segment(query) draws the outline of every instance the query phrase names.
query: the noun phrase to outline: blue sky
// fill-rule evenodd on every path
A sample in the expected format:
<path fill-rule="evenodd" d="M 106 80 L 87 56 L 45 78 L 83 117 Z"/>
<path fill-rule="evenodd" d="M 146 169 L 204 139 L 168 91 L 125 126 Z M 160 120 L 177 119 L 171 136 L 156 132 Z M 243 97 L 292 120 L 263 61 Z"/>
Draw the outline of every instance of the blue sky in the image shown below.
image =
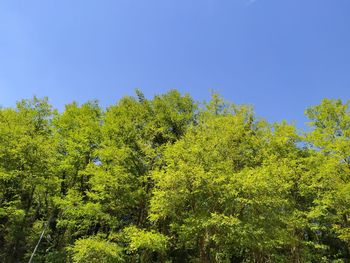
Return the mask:
<path fill-rule="evenodd" d="M 319 103 L 323 97 L 350 99 L 350 0 L 106 0 L 30 0 L 6 0 L 0 2 L 0 106 L 11 106 L 19 99 L 34 96 L 48 96 L 55 107 L 62 109 L 63 105 L 74 100 L 80 102 L 98 98 L 103 106 L 114 103 L 123 95 L 134 95 L 134 88 L 140 88 L 148 97 L 175 88 L 184 93 L 188 92 L 197 100 L 209 100 L 211 88 L 217 91 L 230 101 L 254 105 L 257 114 L 271 121 L 294 120 L 300 125 L 305 121 L 303 114 L 305 107 Z"/>

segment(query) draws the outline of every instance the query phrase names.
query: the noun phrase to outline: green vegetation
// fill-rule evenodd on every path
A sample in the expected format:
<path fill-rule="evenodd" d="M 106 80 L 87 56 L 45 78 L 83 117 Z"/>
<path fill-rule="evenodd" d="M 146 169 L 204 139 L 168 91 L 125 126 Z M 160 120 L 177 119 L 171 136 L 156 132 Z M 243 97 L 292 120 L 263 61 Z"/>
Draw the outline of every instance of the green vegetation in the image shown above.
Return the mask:
<path fill-rule="evenodd" d="M 343 103 L 339 100 L 326 100 L 306 110 L 311 130 L 305 133 L 298 132 L 294 126 L 285 122 L 272 124 L 256 117 L 250 107 L 231 104 L 224 101 L 215 93 L 209 103 L 200 106 L 188 95 L 183 96 L 175 90 L 149 100 L 138 90 L 136 97 L 126 97 L 104 110 L 94 101 L 80 105 L 76 103 L 68 104 L 62 113 L 52 109 L 46 98 L 18 101 L 16 108 L 0 108 L 0 254 L 2 262 L 28 262 L 41 235 L 43 235 L 32 262 L 203 262 L 349 262 L 350 256 L 350 118 L 349 103 Z"/>

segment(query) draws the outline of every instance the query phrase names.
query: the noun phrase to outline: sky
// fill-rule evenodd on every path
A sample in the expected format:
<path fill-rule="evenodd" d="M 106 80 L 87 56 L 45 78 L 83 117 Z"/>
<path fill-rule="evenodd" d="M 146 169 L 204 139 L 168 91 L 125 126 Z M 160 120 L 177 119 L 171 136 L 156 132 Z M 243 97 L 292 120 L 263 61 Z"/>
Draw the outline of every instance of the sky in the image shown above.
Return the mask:
<path fill-rule="evenodd" d="M 141 89 L 148 98 L 171 89 L 177 89 L 183 93 L 190 93 L 196 101 L 210 100 L 211 89 L 219 92 L 226 100 L 239 104 L 250 104 L 254 106 L 256 114 L 273 122 L 285 120 L 294 122 L 300 126 L 305 122 L 304 111 L 306 107 L 317 104 L 324 98 L 350 99 L 350 0 L 73 0 L 5 0 L 0 2 L 0 104 L 4 107 L 14 106 L 16 101 L 25 98 L 48 96 L 52 104 L 59 109 L 63 109 L 65 104 L 75 101 L 82 103 L 92 99 L 98 99 L 103 107 L 116 103 L 122 96 L 133 95 L 136 88 Z"/>

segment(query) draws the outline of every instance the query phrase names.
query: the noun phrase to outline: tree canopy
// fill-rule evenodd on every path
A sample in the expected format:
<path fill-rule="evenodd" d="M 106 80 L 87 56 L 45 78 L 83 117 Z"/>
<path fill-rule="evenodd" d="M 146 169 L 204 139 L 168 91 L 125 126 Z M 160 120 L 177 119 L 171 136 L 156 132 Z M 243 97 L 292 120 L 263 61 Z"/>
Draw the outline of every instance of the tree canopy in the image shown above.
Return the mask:
<path fill-rule="evenodd" d="M 180 262 L 222 263 L 227 262 L 350 262 L 350 102 L 325 99 L 318 105 L 306 109 L 310 129 L 306 132 L 300 131 L 293 125 L 286 122 L 270 123 L 254 114 L 253 107 L 226 102 L 215 92 L 209 102 L 201 104 L 175 90 L 148 99 L 137 89 L 135 97 L 125 97 L 104 110 L 96 101 L 68 104 L 62 112 L 56 111 L 45 97 L 19 101 L 14 108 L 0 108 L 0 254 L 2 262 L 27 262 L 33 255 L 33 262 L 157 262 L 161 263 Z"/>

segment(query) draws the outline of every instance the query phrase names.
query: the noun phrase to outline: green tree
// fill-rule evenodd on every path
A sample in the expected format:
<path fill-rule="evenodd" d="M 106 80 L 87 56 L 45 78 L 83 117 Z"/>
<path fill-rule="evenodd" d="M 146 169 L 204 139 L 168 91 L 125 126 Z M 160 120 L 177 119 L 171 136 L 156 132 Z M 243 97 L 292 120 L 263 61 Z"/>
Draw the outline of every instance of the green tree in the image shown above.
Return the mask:
<path fill-rule="evenodd" d="M 20 261 L 35 246 L 36 238 L 40 236 L 41 229 L 35 227 L 48 220 L 48 215 L 53 209 L 52 198 L 57 190 L 58 181 L 55 175 L 55 168 L 56 156 L 55 148 L 56 142 L 53 137 L 52 130 L 52 119 L 55 114 L 48 102 L 47 98 L 41 99 L 35 97 L 31 100 L 23 100 L 17 103 L 16 109 L 0 109 L 0 185 L 1 189 L 0 194 L 0 220 L 1 224 L 0 249 L 2 257 L 5 261 L 14 262 Z"/>
<path fill-rule="evenodd" d="M 104 111 L 95 100 L 83 104 L 71 103 L 61 112 L 52 109 L 47 98 L 22 100 L 13 108 L 0 108 L 0 254 L 2 262 L 26 262 L 33 255 L 33 262 L 133 262 L 137 263 L 164 262 L 256 262 L 348 262 L 350 257 L 350 102 L 324 99 L 321 103 L 306 110 L 311 128 L 303 134 L 286 121 L 272 124 L 255 116 L 252 107 L 227 102 L 214 92 L 210 101 L 198 106 L 189 95 L 181 95 L 176 89 L 149 99 L 137 89 L 135 97 L 124 97 Z"/>
<path fill-rule="evenodd" d="M 310 186 L 316 194 L 309 216 L 311 222 L 314 230 L 319 238 L 321 245 L 325 247 L 325 251 L 326 257 L 330 259 L 345 258 L 350 258 L 350 234 L 349 211 L 350 205 L 349 201 L 350 169 L 350 119 L 349 102 L 344 103 L 340 100 L 332 100 L 324 99 L 320 105 L 314 106 L 307 109 L 306 113 L 311 122 L 312 131 L 306 135 L 306 139 L 315 154 L 315 158 L 317 165 L 314 170 L 314 175 Z"/>
<path fill-rule="evenodd" d="M 100 205 L 89 202 L 88 192 L 91 188 L 89 181 L 92 176 L 91 167 L 99 161 L 97 153 L 101 139 L 102 111 L 96 101 L 90 101 L 80 106 L 76 103 L 66 105 L 65 111 L 58 115 L 53 121 L 55 131 L 54 134 L 55 138 L 58 142 L 56 150 L 57 154 L 56 166 L 57 176 L 60 181 L 59 193 L 54 198 L 56 210 L 53 220 L 52 229 L 55 242 L 51 247 L 54 251 L 59 251 L 64 252 L 67 245 L 72 244 L 75 239 L 97 232 L 99 222 L 103 217 L 100 211 Z"/>

